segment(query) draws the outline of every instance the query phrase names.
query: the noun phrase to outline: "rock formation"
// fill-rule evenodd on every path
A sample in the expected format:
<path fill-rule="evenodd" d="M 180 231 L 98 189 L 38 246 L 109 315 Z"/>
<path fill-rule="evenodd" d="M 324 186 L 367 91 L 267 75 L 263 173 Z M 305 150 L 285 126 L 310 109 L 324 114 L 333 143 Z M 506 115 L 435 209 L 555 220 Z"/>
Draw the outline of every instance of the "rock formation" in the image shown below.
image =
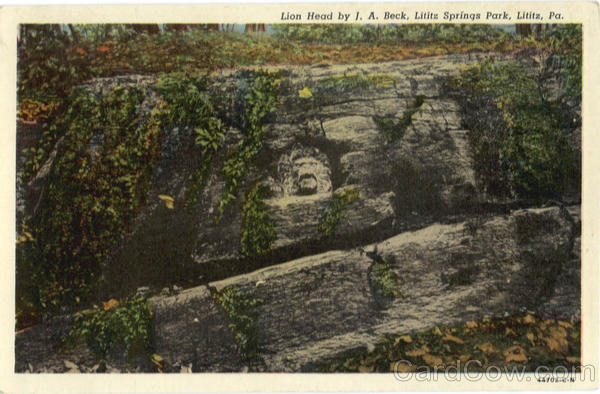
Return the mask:
<path fill-rule="evenodd" d="M 243 192 L 216 223 L 215 212 L 225 186 L 221 160 L 215 163 L 197 202 L 190 211 L 182 208 L 190 177 L 199 161 L 188 148 L 193 142 L 193 132 L 184 128 L 170 130 L 163 144 L 162 160 L 155 172 L 155 182 L 144 207 L 105 267 L 102 299 L 130 294 L 143 285 L 157 290 L 177 283 L 187 290 L 149 299 L 155 316 L 156 349 L 173 371 L 183 367 L 196 371 L 239 371 L 249 368 L 228 325 L 229 318 L 215 300 L 213 293 L 232 287 L 244 297 L 261 300 L 257 313 L 259 371 L 302 371 L 346 351 L 364 348 L 385 334 L 409 332 L 438 325 L 499 315 L 530 312 L 561 317 L 579 316 L 580 231 L 577 204 L 567 208 L 554 206 L 513 209 L 478 192 L 467 137 L 457 105 L 443 93 L 442 80 L 458 72 L 461 65 L 477 60 L 461 55 L 375 64 L 282 68 L 280 104 L 265 126 L 263 148 L 246 184 L 260 179 L 271 193 L 265 202 L 277 236 L 264 256 L 244 256 L 241 246 Z M 44 339 L 53 329 L 41 325 L 17 336 L 17 371 L 41 369 L 50 351 L 31 353 L 30 348 L 44 348 Z M 372 276 L 378 260 L 397 278 L 398 296 L 384 302 Z M 150 86 L 152 77 L 118 77 L 92 81 L 87 88 L 97 91 L 123 85 Z M 359 196 L 342 204 L 331 236 L 319 230 L 328 209 L 349 190 L 355 190 Z M 230 94 L 240 88 L 240 71 L 225 71 L 214 76 L 214 91 Z M 229 146 L 240 139 L 239 104 L 234 99 L 220 103 L 232 119 L 227 138 Z M 160 194 L 173 196 L 176 209 L 169 209 L 156 197 Z M 297 92 L 309 87 L 311 97 L 303 97 Z M 151 107 L 155 97 L 145 103 Z"/>

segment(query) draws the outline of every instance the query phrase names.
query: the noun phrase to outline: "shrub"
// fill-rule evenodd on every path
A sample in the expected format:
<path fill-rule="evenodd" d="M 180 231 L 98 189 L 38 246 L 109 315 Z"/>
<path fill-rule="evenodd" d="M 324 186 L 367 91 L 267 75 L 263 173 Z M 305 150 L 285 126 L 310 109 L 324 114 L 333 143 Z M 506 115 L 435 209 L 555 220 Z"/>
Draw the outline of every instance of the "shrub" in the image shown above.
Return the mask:
<path fill-rule="evenodd" d="M 523 64 L 515 61 L 505 62 L 487 60 L 466 70 L 451 82 L 456 90 L 456 95 L 462 108 L 466 125 L 469 130 L 469 139 L 474 155 L 475 169 L 483 189 L 493 195 L 509 195 L 537 200 L 559 196 L 579 182 L 579 172 L 576 154 L 568 142 L 571 132 L 576 125 L 572 121 L 571 115 L 564 112 L 556 99 L 552 99 L 542 75 L 533 72 Z"/>
<path fill-rule="evenodd" d="M 75 341 L 80 338 L 84 339 L 89 348 L 99 360 L 106 362 L 110 357 L 124 358 L 128 360 L 136 356 L 149 356 L 153 349 L 153 334 L 152 314 L 145 298 L 140 296 L 125 299 L 120 302 L 114 300 L 104 303 L 103 307 L 95 306 L 91 309 L 79 312 L 75 316 L 75 320 L 67 338 L 71 341 Z"/>
<path fill-rule="evenodd" d="M 268 196 L 268 190 L 258 182 L 248 189 L 242 211 L 242 218 L 241 241 L 243 254 L 247 256 L 258 256 L 263 255 L 269 251 L 272 244 L 276 239 L 275 225 L 274 221 L 270 219 L 267 207 L 263 200 Z"/>
<path fill-rule="evenodd" d="M 393 270 L 393 261 L 389 259 L 385 259 L 377 254 L 368 272 L 369 284 L 376 297 L 376 300 L 381 300 L 382 305 L 398 297 L 403 296 L 400 290 L 401 282 L 399 275 Z"/>

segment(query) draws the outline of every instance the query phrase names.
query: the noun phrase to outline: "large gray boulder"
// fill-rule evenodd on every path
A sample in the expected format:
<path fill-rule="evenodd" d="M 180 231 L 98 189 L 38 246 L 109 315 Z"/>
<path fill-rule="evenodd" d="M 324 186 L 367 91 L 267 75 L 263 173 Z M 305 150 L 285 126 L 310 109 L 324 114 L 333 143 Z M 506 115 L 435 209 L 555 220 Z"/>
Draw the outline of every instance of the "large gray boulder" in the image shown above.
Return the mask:
<path fill-rule="evenodd" d="M 535 313 L 545 308 L 553 299 L 558 272 L 573 268 L 573 243 L 576 230 L 571 217 L 565 209 L 555 207 L 515 211 L 511 214 L 447 225 L 435 224 L 420 230 L 404 233 L 360 249 L 339 250 L 311 256 L 209 284 L 214 291 L 232 288 L 249 299 L 261 300 L 257 321 L 260 357 L 266 371 L 291 371 L 308 370 L 317 363 L 337 356 L 347 351 L 369 347 L 384 335 L 406 333 L 439 325 L 509 314 Z M 156 309 L 157 332 L 168 333 L 161 341 L 161 351 L 171 363 L 191 362 L 189 358 L 182 360 L 189 352 L 190 333 L 220 328 L 215 340 L 218 345 L 227 331 L 222 324 L 215 324 L 211 314 L 198 315 L 198 322 L 187 318 L 191 313 L 180 309 L 192 299 L 208 308 L 212 301 L 206 287 L 182 292 L 182 302 L 158 297 L 151 302 L 155 305 L 168 305 Z M 382 304 L 374 287 L 370 272 L 378 259 L 383 259 L 397 276 L 400 295 Z M 564 318 L 578 317 L 577 310 L 562 309 L 552 316 Z M 575 290 L 569 297 L 561 299 L 562 304 L 578 305 Z"/>

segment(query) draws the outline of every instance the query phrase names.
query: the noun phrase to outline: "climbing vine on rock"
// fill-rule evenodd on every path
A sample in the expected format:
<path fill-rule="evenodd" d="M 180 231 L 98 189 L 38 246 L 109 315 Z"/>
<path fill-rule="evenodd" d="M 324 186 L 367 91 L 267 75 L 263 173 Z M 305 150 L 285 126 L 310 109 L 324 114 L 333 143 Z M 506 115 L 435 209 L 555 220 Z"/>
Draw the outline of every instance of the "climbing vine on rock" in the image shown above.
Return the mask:
<path fill-rule="evenodd" d="M 73 98 L 73 102 L 64 119 L 58 119 L 51 129 L 65 136 L 53 166 L 44 180 L 37 213 L 27 223 L 32 237 L 17 246 L 17 309 L 54 310 L 63 307 L 77 304 L 90 295 L 98 283 L 101 263 L 107 258 L 111 249 L 125 232 L 128 224 L 143 202 L 152 182 L 152 171 L 160 155 L 161 125 L 161 106 L 149 113 L 142 113 L 141 105 L 146 93 L 139 89 L 118 88 L 100 98 L 86 91 L 79 91 Z"/>
<path fill-rule="evenodd" d="M 357 188 L 353 187 L 350 187 L 334 194 L 323 215 L 321 218 L 317 227 L 317 231 L 322 235 L 327 237 L 333 235 L 339 223 L 345 216 L 345 212 L 348 206 L 359 199 L 359 192 Z"/>
<path fill-rule="evenodd" d="M 216 217 L 215 222 L 219 221 L 226 208 L 237 196 L 246 175 L 248 174 L 263 146 L 264 122 L 276 107 L 278 100 L 280 79 L 277 72 L 257 71 L 254 76 L 248 92 L 244 98 L 245 109 L 244 118 L 243 139 L 226 161 L 223 170 L 226 182 Z"/>
<path fill-rule="evenodd" d="M 385 258 L 373 252 L 373 263 L 369 269 L 368 274 L 368 280 L 376 301 L 380 306 L 385 307 L 396 298 L 403 296 L 400 290 L 401 284 L 401 280 L 399 276 L 393 269 L 394 261 L 389 258 Z"/>
<path fill-rule="evenodd" d="M 249 297 L 244 291 L 232 287 L 228 287 L 220 291 L 211 288 L 211 294 L 213 298 L 223 309 L 227 315 L 230 321 L 229 327 L 232 331 L 241 356 L 246 360 L 252 360 L 257 358 L 259 350 L 260 340 L 259 332 L 257 322 L 259 315 L 257 308 L 262 305 L 262 300 Z"/>
<path fill-rule="evenodd" d="M 172 73 L 163 75 L 157 80 L 156 88 L 168 105 L 168 109 L 165 123 L 169 128 L 180 127 L 188 127 L 193 128 L 196 136 L 195 141 L 200 158 L 198 166 L 191 176 L 186 195 L 186 205 L 191 206 L 196 202 L 198 195 L 204 187 L 207 175 L 215 155 L 222 147 L 226 132 L 225 127 L 213 102 L 214 99 L 209 92 L 209 78 L 203 74 Z"/>
<path fill-rule="evenodd" d="M 241 241 L 243 254 L 247 256 L 258 256 L 263 255 L 269 251 L 276 238 L 275 226 L 275 222 L 270 218 L 268 210 L 264 200 L 268 195 L 268 190 L 259 182 L 250 187 L 247 193 L 242 211 L 242 220 Z"/>

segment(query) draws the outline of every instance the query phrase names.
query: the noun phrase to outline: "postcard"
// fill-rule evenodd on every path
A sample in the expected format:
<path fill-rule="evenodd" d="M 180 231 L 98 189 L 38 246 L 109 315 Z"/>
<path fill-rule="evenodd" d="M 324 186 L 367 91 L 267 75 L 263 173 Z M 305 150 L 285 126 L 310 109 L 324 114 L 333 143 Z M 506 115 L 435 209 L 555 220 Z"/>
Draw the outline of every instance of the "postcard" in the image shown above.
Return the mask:
<path fill-rule="evenodd" d="M 339 3 L 9 7 L 0 9 L 2 72 L 4 260 L 2 371 L 2 392 L 354 391 L 459 390 L 566 390 L 598 387 L 598 288 L 597 123 L 598 5 L 592 2 L 458 3 Z"/>

